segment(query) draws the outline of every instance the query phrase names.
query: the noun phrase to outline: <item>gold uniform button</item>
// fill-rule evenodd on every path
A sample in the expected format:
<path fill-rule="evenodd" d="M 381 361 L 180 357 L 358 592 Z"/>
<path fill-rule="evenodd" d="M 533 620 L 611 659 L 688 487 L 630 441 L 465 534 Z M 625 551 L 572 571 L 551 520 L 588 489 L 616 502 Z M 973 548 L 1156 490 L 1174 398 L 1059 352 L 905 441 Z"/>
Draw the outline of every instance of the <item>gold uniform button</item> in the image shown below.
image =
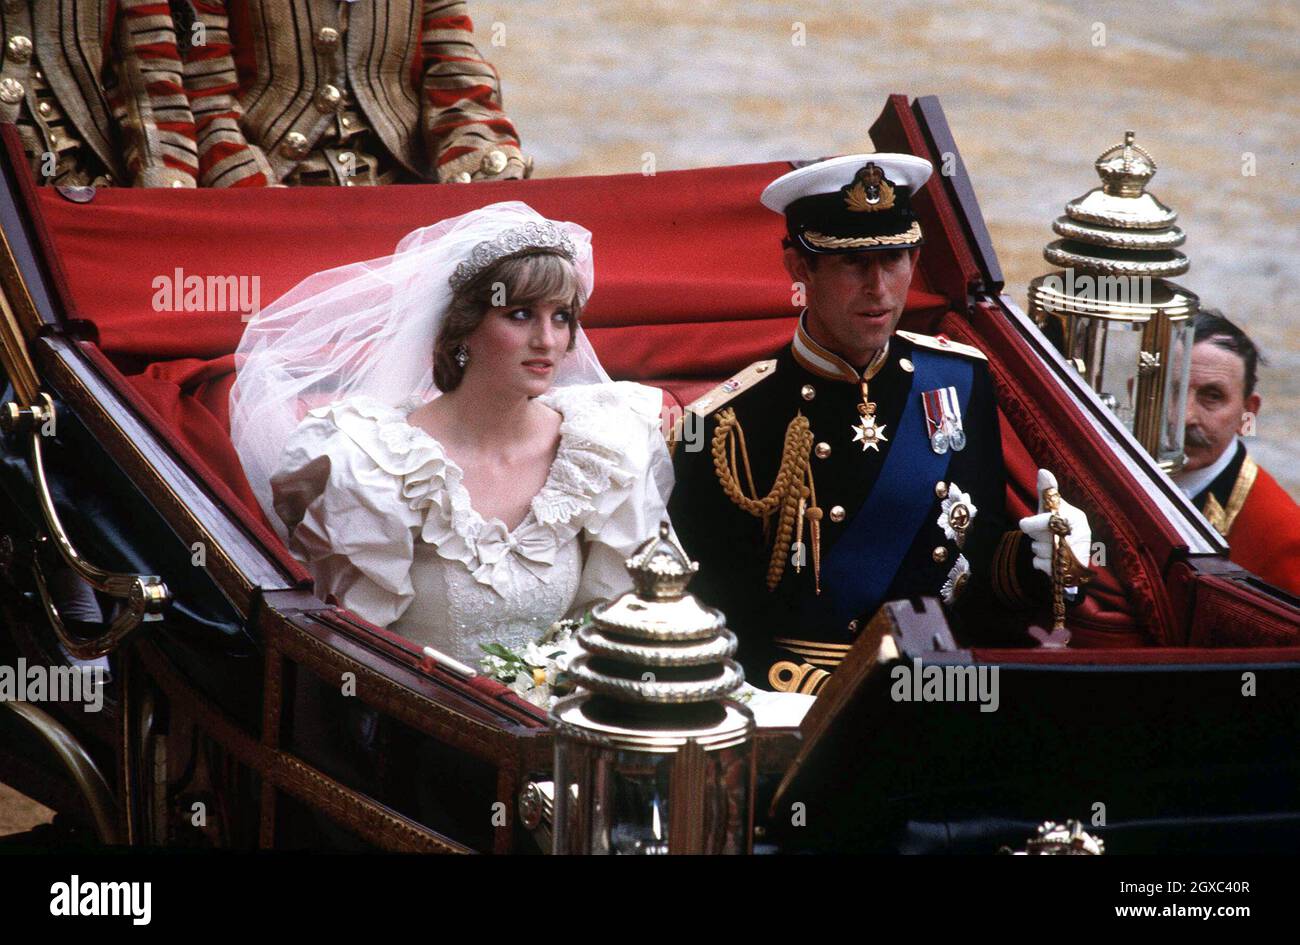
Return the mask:
<path fill-rule="evenodd" d="M 508 162 L 508 158 L 502 151 L 493 149 L 485 156 L 482 163 L 482 169 L 486 172 L 493 175 L 501 173 L 505 168 Z"/>
<path fill-rule="evenodd" d="M 832 522 L 838 523 L 843 521 L 845 517 L 845 510 L 842 506 L 836 505 L 829 510 L 829 516 Z"/>
<path fill-rule="evenodd" d="M 914 371 L 914 366 L 910 359 L 905 358 L 901 358 L 899 362 L 900 367 L 906 372 L 911 373 Z"/>
<path fill-rule="evenodd" d="M 948 554 L 948 550 L 942 546 L 936 546 L 932 552 L 932 560 L 937 563 L 942 563 L 947 560 Z"/>
<path fill-rule="evenodd" d="M 322 112 L 328 112 L 336 110 L 342 99 L 342 93 L 339 88 L 331 84 L 327 84 L 318 91 L 315 101 L 315 107 Z"/>
<path fill-rule="evenodd" d="M 40 115 L 48 117 L 53 112 L 52 106 L 47 102 L 41 102 L 38 106 L 37 110 Z"/>
<path fill-rule="evenodd" d="M 20 63 L 26 62 L 31 58 L 33 50 L 33 45 L 31 39 L 25 36 L 17 35 L 9 39 L 7 46 L 8 53 L 13 60 Z"/>
<path fill-rule="evenodd" d="M 7 77 L 0 81 L 0 100 L 7 104 L 14 104 L 21 101 L 25 92 L 23 85 L 19 82 L 11 77 Z"/>
<path fill-rule="evenodd" d="M 350 127 L 352 123 L 351 119 L 345 116 L 341 118 L 341 123 L 342 127 L 346 128 Z"/>
<path fill-rule="evenodd" d="M 291 132 L 286 136 L 281 145 L 280 150 L 282 155 L 289 158 L 301 158 L 307 154 L 309 147 L 307 138 L 299 132 Z"/>
<path fill-rule="evenodd" d="M 453 177 L 453 182 L 460 183 L 470 183 L 472 179 L 470 172 L 462 172 Z"/>
<path fill-rule="evenodd" d="M 816 444 L 814 451 L 818 459 L 825 459 L 831 455 L 832 449 L 829 443 L 821 442 Z"/>
<path fill-rule="evenodd" d="M 314 41 L 315 46 L 321 50 L 331 50 L 338 47 L 340 40 L 340 34 L 338 30 L 330 27 L 324 27 L 318 31 Z"/>
<path fill-rule="evenodd" d="M 801 396 L 806 401 L 812 401 L 816 395 L 815 388 L 811 385 L 803 385 L 801 389 Z"/>
<path fill-rule="evenodd" d="M 757 373 L 765 373 L 769 369 L 769 365 L 761 364 L 755 369 Z"/>
<path fill-rule="evenodd" d="M 934 490 L 936 497 L 940 499 L 946 498 L 947 494 L 947 486 L 945 482 L 941 481 L 936 483 Z"/>

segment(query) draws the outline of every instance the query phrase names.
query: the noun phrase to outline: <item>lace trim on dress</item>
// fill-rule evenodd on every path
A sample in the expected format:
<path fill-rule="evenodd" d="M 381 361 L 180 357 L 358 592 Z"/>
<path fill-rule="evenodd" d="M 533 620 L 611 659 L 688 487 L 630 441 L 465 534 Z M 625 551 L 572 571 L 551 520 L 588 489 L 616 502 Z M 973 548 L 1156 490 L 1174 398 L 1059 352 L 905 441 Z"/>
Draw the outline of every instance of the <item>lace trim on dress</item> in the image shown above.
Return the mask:
<path fill-rule="evenodd" d="M 472 507 L 461 470 L 435 438 L 405 419 L 417 404 L 411 400 L 393 409 L 370 397 L 357 397 L 313 410 L 312 415 L 327 416 L 385 471 L 401 479 L 401 498 L 423 517 L 418 534 L 441 558 L 462 562 L 478 581 L 504 593 L 513 588 L 520 568 L 541 579 L 553 564 L 557 546 L 573 539 L 591 515 L 632 482 L 636 475 L 628 467 L 628 415 L 619 396 L 605 385 L 554 389 L 540 399 L 561 413 L 560 442 L 545 484 L 531 502 L 529 513 L 512 532 L 498 519 L 485 519 Z"/>

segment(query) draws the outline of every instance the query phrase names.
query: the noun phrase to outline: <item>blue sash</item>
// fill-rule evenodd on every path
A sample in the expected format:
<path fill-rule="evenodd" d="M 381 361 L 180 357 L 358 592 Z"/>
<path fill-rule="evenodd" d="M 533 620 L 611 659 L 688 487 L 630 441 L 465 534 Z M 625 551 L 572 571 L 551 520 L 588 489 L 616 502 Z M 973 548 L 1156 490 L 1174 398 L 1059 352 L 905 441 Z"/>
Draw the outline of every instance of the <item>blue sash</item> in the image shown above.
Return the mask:
<path fill-rule="evenodd" d="M 911 385 L 896 433 L 874 487 L 826 558 L 822 570 L 821 585 L 841 626 L 879 608 L 933 503 L 935 483 L 945 479 L 952 452 L 936 454 L 930 444 L 921 392 L 952 386 L 956 391 L 964 422 L 974 374 L 972 364 L 964 357 L 938 354 L 916 347 L 910 355 L 914 368 Z"/>

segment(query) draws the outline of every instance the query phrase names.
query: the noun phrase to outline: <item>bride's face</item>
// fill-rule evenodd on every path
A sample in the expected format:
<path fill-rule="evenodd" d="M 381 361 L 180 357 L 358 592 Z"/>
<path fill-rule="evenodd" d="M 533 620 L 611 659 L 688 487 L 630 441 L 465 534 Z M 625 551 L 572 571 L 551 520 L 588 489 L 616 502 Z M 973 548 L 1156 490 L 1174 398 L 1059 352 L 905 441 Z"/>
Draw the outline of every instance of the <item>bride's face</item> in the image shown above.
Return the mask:
<path fill-rule="evenodd" d="M 530 397 L 545 393 L 552 386 L 557 371 L 568 350 L 574 330 L 574 317 L 567 302 L 536 302 L 530 304 L 489 308 L 480 324 L 465 341 L 471 353 L 465 376 L 478 375 L 473 379 Z"/>

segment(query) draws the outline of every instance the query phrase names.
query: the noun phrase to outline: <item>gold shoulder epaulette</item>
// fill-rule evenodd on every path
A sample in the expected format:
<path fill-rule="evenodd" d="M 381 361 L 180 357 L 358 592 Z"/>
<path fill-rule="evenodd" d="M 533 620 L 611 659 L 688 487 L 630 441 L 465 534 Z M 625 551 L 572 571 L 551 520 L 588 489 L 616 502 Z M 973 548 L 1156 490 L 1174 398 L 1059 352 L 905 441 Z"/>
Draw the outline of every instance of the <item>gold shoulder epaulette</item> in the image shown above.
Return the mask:
<path fill-rule="evenodd" d="M 979 349 L 973 346 L 953 341 L 944 337 L 937 337 L 899 330 L 895 333 L 915 345 L 938 351 L 955 354 L 987 360 L 986 355 Z"/>
<path fill-rule="evenodd" d="M 707 416 L 724 406 L 741 393 L 775 374 L 776 359 L 756 361 L 687 406 L 686 410 L 701 416 Z"/>

